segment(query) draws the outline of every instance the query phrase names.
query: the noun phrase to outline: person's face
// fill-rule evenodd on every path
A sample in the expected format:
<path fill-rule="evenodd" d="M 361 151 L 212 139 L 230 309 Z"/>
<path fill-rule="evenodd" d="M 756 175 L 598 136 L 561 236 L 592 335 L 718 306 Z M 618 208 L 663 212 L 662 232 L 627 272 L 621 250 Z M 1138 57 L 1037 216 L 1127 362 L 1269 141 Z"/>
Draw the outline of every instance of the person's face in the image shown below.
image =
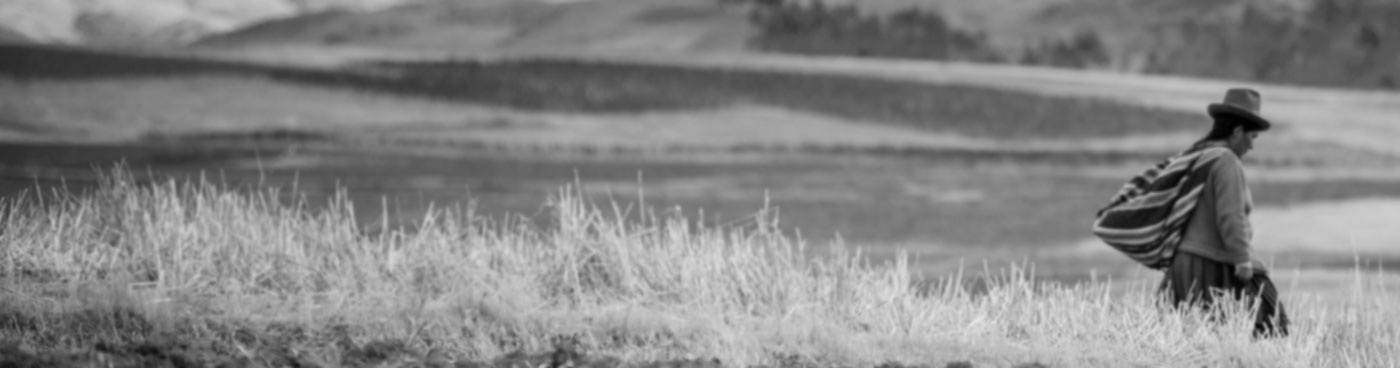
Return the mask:
<path fill-rule="evenodd" d="M 1247 131 L 1242 127 L 1237 127 L 1226 142 L 1230 149 L 1238 156 L 1242 158 L 1254 148 L 1254 141 L 1259 135 L 1259 131 Z"/>

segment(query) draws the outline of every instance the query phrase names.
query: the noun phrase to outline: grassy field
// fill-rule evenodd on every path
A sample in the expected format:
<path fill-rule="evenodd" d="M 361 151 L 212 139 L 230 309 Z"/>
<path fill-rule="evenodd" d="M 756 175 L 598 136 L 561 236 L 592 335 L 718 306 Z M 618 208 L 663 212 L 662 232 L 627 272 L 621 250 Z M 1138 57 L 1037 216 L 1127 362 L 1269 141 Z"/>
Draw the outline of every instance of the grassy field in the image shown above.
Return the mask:
<path fill-rule="evenodd" d="M 313 211 L 268 190 L 239 194 L 208 183 L 163 181 L 141 185 L 119 169 L 103 177 L 103 186 L 90 193 L 5 198 L 0 204 L 3 273 L 0 324 L 6 358 L 40 365 L 87 364 L 204 364 L 396 366 L 504 359 L 569 347 L 573 358 L 596 367 L 655 361 L 747 367 L 874 366 L 884 363 L 931 366 L 960 362 L 999 367 L 1176 366 L 1358 367 L 1385 366 L 1400 358 L 1400 332 L 1385 275 L 1356 274 L 1343 291 L 1328 283 L 1324 299 L 1295 296 L 1287 307 L 1295 322 L 1291 337 L 1251 342 L 1245 318 L 1231 317 L 1223 324 L 1206 323 L 1199 314 L 1157 307 L 1147 286 L 1120 288 L 1104 281 L 1072 285 L 1037 282 L 1026 269 L 990 270 L 991 286 L 975 294 L 966 287 L 977 272 L 920 285 L 903 256 L 889 263 L 866 263 L 855 249 L 834 248 L 817 258 L 775 226 L 777 218 L 760 214 L 747 226 L 706 227 L 684 217 L 653 212 L 634 222 L 572 188 L 558 189 L 544 205 L 554 220 L 542 227 L 450 210 L 428 211 L 417 229 L 367 233 L 353 219 L 357 214 L 343 196 L 324 211 Z M 1225 311 L 1239 317 L 1238 305 Z"/>
<path fill-rule="evenodd" d="M 648 204 L 703 218 L 709 226 L 745 221 L 766 201 L 783 214 L 785 228 L 819 245 L 838 237 L 877 248 L 888 257 L 901 247 L 924 253 L 913 268 L 939 270 L 958 257 L 1005 259 L 1035 258 L 1082 241 L 1089 216 L 1132 171 L 1177 149 L 1192 137 L 1179 137 L 1200 117 L 1104 100 L 859 76 L 852 72 L 781 72 L 766 68 L 732 69 L 550 60 L 360 64 L 347 70 L 308 69 L 147 56 L 123 56 L 69 50 L 11 47 L 18 57 L 0 61 L 0 71 L 12 77 L 0 83 L 0 127 L 46 140 L 84 145 L 11 142 L 0 147 L 0 184 L 7 196 L 32 187 L 94 188 L 93 169 L 125 159 L 137 172 L 176 178 L 214 177 L 241 190 L 266 186 L 295 188 L 318 206 L 343 188 L 365 215 L 356 220 L 371 229 L 416 224 L 425 207 L 474 203 L 480 214 L 544 219 L 539 199 L 562 184 L 579 180 L 590 195 L 615 198 L 629 206 L 643 192 Z M 1395 177 L 1383 174 L 1397 165 L 1394 157 L 1337 145 L 1269 141 L 1251 160 L 1259 206 L 1276 208 L 1330 201 L 1400 196 Z M 1078 260 L 1063 277 L 1082 280 L 1095 263 Z M 1346 254 L 1316 261 L 1311 256 L 1287 255 L 1288 264 L 1335 263 Z M 1093 139 L 1116 144 L 1088 149 Z"/>
<path fill-rule="evenodd" d="M 957 361 L 983 366 L 1375 366 L 1396 359 L 1395 275 L 1382 270 L 1395 259 L 1386 240 L 1396 236 L 1382 220 L 1399 213 L 1395 156 L 1338 143 L 1309 141 L 1286 123 L 1248 159 L 1265 254 L 1299 326 L 1290 339 L 1251 342 L 1238 319 L 1223 328 L 1152 304 L 1154 276 L 1085 237 L 1090 215 L 1131 172 L 1187 142 L 1200 116 L 1096 98 L 1015 91 L 1020 75 L 986 81 L 997 89 L 938 83 L 939 72 L 882 67 L 884 74 L 797 67 L 730 68 L 538 59 L 488 62 L 363 63 L 336 70 L 11 47 L 0 63 L 0 128 L 8 131 L 0 157 L 0 354 L 41 366 L 193 364 L 398 366 L 456 361 L 539 366 L 570 355 L 596 367 L 665 360 L 658 366 L 756 366 L 940 366 Z M 1099 78 L 1064 87 L 1108 94 Z M 1326 97 L 1277 103 L 1304 110 L 1329 101 Z M 1335 131 L 1358 133 L 1357 122 L 1341 119 Z M 1144 93 L 1186 100 L 1155 86 Z M 119 160 L 129 169 L 98 175 Z M 854 69 L 893 65 L 839 64 Z"/>
<path fill-rule="evenodd" d="M 697 46 L 686 35 L 725 15 L 689 5 L 656 8 L 635 0 L 632 16 L 584 4 L 557 24 L 606 24 L 575 33 L 547 30 L 521 40 L 530 48 L 576 42 L 603 49 L 608 57 L 352 63 L 328 69 L 9 45 L 0 48 L 0 299 L 0 366 L 494 366 L 685 367 L 1075 367 L 1377 367 L 1400 361 L 1400 278 L 1392 272 L 1400 191 L 1390 114 L 1395 98 L 1384 94 L 1264 86 L 1267 110 L 1280 124 L 1248 159 L 1259 245 L 1296 324 L 1289 338 L 1253 342 L 1237 305 L 1224 326 L 1154 304 L 1157 276 L 1085 237 L 1090 215 L 1131 172 L 1188 142 L 1205 121 L 1201 109 L 1230 82 L 888 61 L 783 58 L 771 55 L 611 54 L 628 43 Z M 1022 42 L 1054 33 L 1026 19 L 1050 3 L 1079 18 L 1155 4 L 1140 0 L 1122 8 L 1100 1 L 1012 1 L 882 0 L 861 6 L 883 12 L 934 2 L 959 25 L 995 30 L 992 42 Z M 489 28 L 467 39 L 452 27 L 400 34 L 367 15 L 368 24 L 347 23 L 342 41 L 406 48 L 448 44 L 469 48 L 501 33 Z M 454 22 L 482 14 L 440 14 L 430 7 L 401 10 L 399 22 Z M 601 37 L 631 22 L 649 23 L 650 37 Z M 729 48 L 746 30 L 737 26 L 714 38 L 715 48 Z M 99 175 L 119 160 L 127 167 Z"/>

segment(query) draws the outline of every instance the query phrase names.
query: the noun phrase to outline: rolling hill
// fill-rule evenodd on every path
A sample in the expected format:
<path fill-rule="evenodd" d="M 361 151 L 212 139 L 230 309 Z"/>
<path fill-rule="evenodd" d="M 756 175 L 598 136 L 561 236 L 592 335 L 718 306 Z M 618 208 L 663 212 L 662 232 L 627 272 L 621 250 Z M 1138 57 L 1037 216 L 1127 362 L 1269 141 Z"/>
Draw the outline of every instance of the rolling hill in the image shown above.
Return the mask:
<path fill-rule="evenodd" d="M 650 0 L 610 0 L 606 1 L 485 1 L 479 2 L 433 1 L 414 3 L 372 12 L 331 11 L 268 21 L 200 40 L 194 45 L 203 48 L 253 48 L 271 45 L 349 46 L 393 49 L 428 50 L 458 54 L 464 53 L 551 50 L 566 48 L 686 51 L 735 51 L 743 49 L 750 34 L 742 9 L 725 7 L 711 0 L 656 1 Z"/>
<path fill-rule="evenodd" d="M 118 5 L 112 0 L 15 0 L 0 4 L 0 24 L 35 42 L 92 45 L 113 48 L 176 48 L 187 45 L 221 56 L 303 62 L 346 53 L 379 58 L 465 57 L 568 52 L 766 52 L 1009 63 L 1318 86 L 1376 89 L 1400 89 L 1400 66 L 1393 62 L 1400 54 L 1400 28 L 1390 21 L 1400 15 L 1400 5 L 1384 1 L 1348 0 L 1234 0 L 1212 1 L 1127 0 L 989 0 L 976 2 L 945 0 L 821 0 L 827 11 L 792 10 L 812 1 L 787 1 L 781 22 L 796 22 L 799 30 L 778 35 L 752 11 L 774 1 L 728 0 L 368 0 L 149 1 L 137 6 Z M 913 25 L 898 19 L 908 9 L 934 10 Z M 947 44 L 970 51 L 949 54 Z"/>
<path fill-rule="evenodd" d="M 28 38 L 21 33 L 4 27 L 0 25 L 0 42 L 15 43 L 24 43 L 29 42 Z"/>
<path fill-rule="evenodd" d="M 136 2 L 117 0 L 8 0 L 0 3 L 0 25 L 33 40 L 46 43 L 78 45 L 163 47 L 177 46 L 204 36 L 234 30 L 255 22 L 335 9 L 373 10 L 401 3 L 407 0 L 147 0 Z"/>

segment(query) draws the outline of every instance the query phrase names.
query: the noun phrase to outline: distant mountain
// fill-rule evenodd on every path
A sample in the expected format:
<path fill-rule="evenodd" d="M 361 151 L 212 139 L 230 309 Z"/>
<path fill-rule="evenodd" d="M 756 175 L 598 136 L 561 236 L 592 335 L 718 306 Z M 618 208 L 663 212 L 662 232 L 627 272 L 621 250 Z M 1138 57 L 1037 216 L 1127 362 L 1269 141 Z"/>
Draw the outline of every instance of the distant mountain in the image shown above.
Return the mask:
<path fill-rule="evenodd" d="M 85 46 L 148 48 L 182 47 L 193 44 L 202 47 L 254 47 L 271 44 L 343 45 L 395 49 L 420 49 L 445 51 L 549 49 L 558 46 L 612 49 L 741 49 L 751 34 L 744 10 L 712 0 L 138 0 L 4 0 L 0 2 L 0 26 L 7 30 L 2 37 L 43 43 Z"/>
<path fill-rule="evenodd" d="M 16 31 L 0 26 L 0 43 L 25 43 L 30 42 L 28 38 L 22 34 Z"/>
<path fill-rule="evenodd" d="M 724 6 L 715 0 L 633 0 L 545 1 L 541 0 L 465 1 L 440 0 L 419 2 L 368 12 L 330 11 L 266 21 L 196 41 L 193 45 L 203 47 L 237 47 L 282 44 L 334 46 L 346 45 L 453 52 L 490 50 L 497 51 L 547 50 L 562 48 L 653 50 L 742 50 L 752 31 L 743 9 Z"/>
<path fill-rule="evenodd" d="M 448 1 L 408 4 L 376 11 L 358 12 L 332 10 L 258 22 L 224 33 L 211 35 L 193 43 L 198 47 L 234 47 L 276 44 L 313 44 L 322 45 L 415 43 L 415 39 L 431 38 L 435 33 L 444 43 L 492 43 L 512 34 L 520 25 L 545 22 L 555 13 L 554 5 L 531 0 L 500 3 L 487 3 Z"/>
<path fill-rule="evenodd" d="M 38 42 L 82 45 L 148 46 L 174 46 L 183 44 L 208 35 L 236 29 L 255 22 L 335 9 L 358 10 L 373 10 L 403 3 L 409 0 L 105 0 L 0 0 L 0 26 Z"/>
<path fill-rule="evenodd" d="M 192 42 L 193 45 L 214 46 L 233 46 L 265 42 L 283 42 L 303 40 L 312 40 L 326 37 L 333 33 L 322 29 L 335 28 L 333 24 L 344 18 L 354 17 L 349 13 L 337 10 L 294 16 L 253 23 L 254 24 L 225 33 L 212 34 Z"/>

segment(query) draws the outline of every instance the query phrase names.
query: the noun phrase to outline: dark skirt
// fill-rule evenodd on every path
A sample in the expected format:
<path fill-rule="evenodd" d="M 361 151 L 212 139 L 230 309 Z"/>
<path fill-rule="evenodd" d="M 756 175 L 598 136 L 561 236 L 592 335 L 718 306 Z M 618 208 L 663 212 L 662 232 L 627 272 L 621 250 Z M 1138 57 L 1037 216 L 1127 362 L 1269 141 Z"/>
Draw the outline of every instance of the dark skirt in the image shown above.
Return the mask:
<path fill-rule="evenodd" d="M 1202 308 L 1209 309 L 1218 297 L 1242 298 L 1257 306 L 1253 333 L 1255 337 L 1287 336 L 1289 322 L 1283 307 L 1279 301 L 1277 289 L 1266 273 L 1258 270 L 1250 281 L 1241 280 L 1234 275 L 1235 266 L 1188 253 L 1177 253 L 1166 271 L 1160 287 L 1163 296 L 1175 306 L 1192 305 Z M 1255 297 L 1261 298 L 1256 304 Z"/>

